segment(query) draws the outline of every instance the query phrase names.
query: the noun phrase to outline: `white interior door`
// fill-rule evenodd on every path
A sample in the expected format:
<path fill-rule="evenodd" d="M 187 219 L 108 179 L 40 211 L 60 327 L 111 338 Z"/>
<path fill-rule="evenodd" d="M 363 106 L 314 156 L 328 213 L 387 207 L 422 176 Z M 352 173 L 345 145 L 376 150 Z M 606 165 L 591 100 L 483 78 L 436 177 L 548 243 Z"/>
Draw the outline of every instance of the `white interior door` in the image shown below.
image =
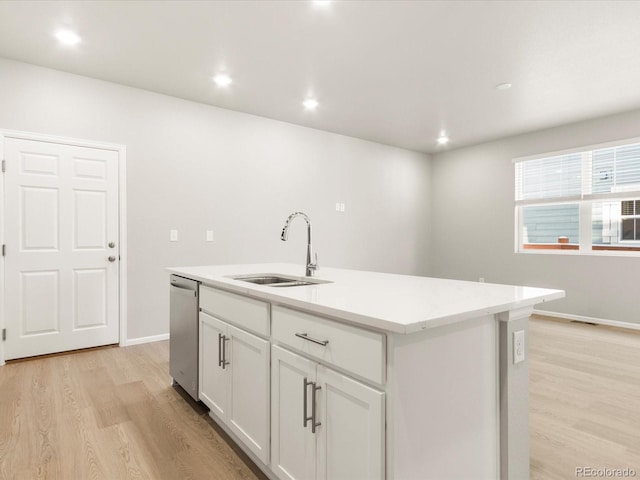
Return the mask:
<path fill-rule="evenodd" d="M 4 157 L 6 161 L 5 184 L 5 319 L 6 332 L 5 359 L 11 359 L 115 343 L 119 340 L 119 304 L 118 159 L 117 151 L 6 137 L 4 141 Z"/>

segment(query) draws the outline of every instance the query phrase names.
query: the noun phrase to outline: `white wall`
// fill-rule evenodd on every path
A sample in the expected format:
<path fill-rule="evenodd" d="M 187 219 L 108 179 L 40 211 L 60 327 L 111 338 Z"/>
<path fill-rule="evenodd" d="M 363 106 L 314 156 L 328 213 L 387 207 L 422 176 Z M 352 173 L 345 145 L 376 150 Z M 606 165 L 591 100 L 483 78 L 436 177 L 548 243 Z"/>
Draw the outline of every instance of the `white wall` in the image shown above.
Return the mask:
<path fill-rule="evenodd" d="M 639 298 L 640 294 L 640 257 L 576 256 L 514 253 L 514 175 L 513 158 L 640 136 L 640 110 L 536 132 L 435 155 L 432 161 L 431 275 L 476 281 L 483 276 L 489 282 L 560 288 L 566 290 L 567 298 L 537 307 L 552 312 L 559 312 L 602 319 L 640 324 Z"/>
<path fill-rule="evenodd" d="M 297 209 L 306 212 L 313 220 L 315 245 L 321 265 L 422 275 L 428 270 L 428 245 L 430 165 L 427 155 L 173 98 L 140 90 L 16 62 L 0 59 L 0 128 L 95 140 L 127 145 L 128 248 L 128 339 L 168 333 L 168 277 L 163 268 L 167 266 L 285 261 L 300 264 L 302 275 L 305 256 L 306 231 L 302 224 L 293 226 L 287 243 L 278 238 L 287 215 Z M 180 242 L 169 243 L 169 228 L 179 229 Z M 215 242 L 205 243 L 205 229 L 213 229 Z M 334 211 L 337 200 L 346 203 L 345 214 Z"/>

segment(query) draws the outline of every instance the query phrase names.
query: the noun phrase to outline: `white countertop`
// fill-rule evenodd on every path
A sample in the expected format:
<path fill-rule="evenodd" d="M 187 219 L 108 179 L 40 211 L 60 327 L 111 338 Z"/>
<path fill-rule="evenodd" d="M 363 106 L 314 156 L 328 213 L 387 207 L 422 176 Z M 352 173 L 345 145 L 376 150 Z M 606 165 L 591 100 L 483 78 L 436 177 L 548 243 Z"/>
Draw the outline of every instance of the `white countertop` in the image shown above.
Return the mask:
<path fill-rule="evenodd" d="M 256 274 L 281 274 L 303 278 L 304 266 L 289 264 L 243 264 L 167 268 L 169 272 L 199 281 L 204 284 L 325 315 L 344 319 L 352 323 L 395 333 L 405 334 L 478 317 L 483 315 L 503 312 L 565 297 L 564 291 L 539 288 L 482 283 L 434 278 L 339 269 L 322 267 L 313 278 L 333 282 L 314 285 L 290 287 L 274 287 L 233 280 L 229 276 Z"/>

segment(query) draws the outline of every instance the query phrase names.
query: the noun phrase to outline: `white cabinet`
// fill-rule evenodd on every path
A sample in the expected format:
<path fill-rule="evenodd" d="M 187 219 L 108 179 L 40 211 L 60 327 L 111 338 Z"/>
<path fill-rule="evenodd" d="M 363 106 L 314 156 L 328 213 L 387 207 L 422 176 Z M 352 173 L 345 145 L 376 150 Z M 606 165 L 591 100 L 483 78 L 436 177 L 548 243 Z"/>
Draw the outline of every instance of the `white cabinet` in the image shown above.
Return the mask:
<path fill-rule="evenodd" d="M 269 342 L 254 335 L 218 319 L 204 312 L 200 312 L 200 344 L 199 348 L 200 368 L 200 399 L 210 408 L 212 413 L 220 420 L 266 465 L 269 461 Z"/>
<path fill-rule="evenodd" d="M 272 447 L 271 468 L 281 480 L 375 480 L 384 478 L 384 393 L 372 388 L 311 360 L 277 346 L 272 346 Z"/>

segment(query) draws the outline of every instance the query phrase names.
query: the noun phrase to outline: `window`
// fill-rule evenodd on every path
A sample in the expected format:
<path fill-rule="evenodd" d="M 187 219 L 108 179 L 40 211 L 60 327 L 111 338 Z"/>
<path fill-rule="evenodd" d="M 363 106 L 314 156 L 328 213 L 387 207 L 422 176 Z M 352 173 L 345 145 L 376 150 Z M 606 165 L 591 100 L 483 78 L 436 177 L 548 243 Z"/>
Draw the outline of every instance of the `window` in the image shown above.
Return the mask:
<path fill-rule="evenodd" d="M 640 255 L 640 139 L 633 141 L 621 142 L 539 157 L 514 160 L 515 168 L 515 193 L 517 238 L 516 251 L 522 252 L 541 251 L 572 251 L 578 253 L 623 252 Z"/>

